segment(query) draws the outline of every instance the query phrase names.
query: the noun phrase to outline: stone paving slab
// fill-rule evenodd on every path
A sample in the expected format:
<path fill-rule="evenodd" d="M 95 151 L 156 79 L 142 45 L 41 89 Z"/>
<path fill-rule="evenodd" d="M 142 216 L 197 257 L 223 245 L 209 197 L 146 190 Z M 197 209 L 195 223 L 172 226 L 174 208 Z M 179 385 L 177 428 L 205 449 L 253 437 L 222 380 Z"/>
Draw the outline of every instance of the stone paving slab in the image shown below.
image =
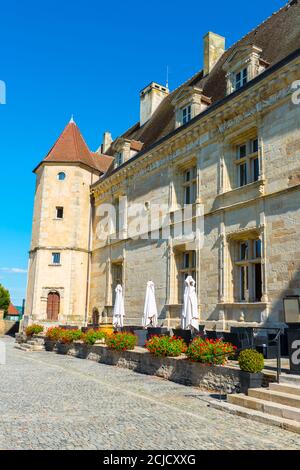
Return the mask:
<path fill-rule="evenodd" d="M 183 386 L 155 377 L 138 374 L 129 370 L 46 352 L 32 353 L 25 353 L 14 348 L 13 339 L 4 338 L 7 348 L 7 364 L 0 367 L 0 449 L 87 449 L 128 450 L 133 449 L 174 450 L 183 449 L 300 449 L 300 436 L 265 424 L 259 423 L 212 408 L 209 404 L 216 398 L 196 388 Z"/>

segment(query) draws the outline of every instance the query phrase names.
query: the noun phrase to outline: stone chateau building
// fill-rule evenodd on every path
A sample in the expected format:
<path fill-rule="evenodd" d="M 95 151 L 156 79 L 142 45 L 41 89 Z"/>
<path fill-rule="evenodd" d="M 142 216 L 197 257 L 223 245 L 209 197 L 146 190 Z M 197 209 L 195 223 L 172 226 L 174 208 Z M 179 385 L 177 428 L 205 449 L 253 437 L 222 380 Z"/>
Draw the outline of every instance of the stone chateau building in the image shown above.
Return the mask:
<path fill-rule="evenodd" d="M 67 126 L 47 156 L 35 169 L 36 187 L 26 306 L 27 321 L 82 325 L 111 316 L 116 282 L 122 282 L 125 296 L 126 323 L 141 324 L 146 285 L 149 279 L 155 282 L 160 324 L 173 325 L 178 323 L 183 298 L 183 281 L 189 274 L 196 278 L 200 320 L 210 327 L 224 328 L 240 321 L 245 325 L 258 323 L 279 324 L 283 321 L 283 297 L 291 295 L 300 296 L 300 87 L 295 82 L 300 79 L 300 2 L 293 0 L 227 50 L 224 38 L 210 31 L 204 38 L 204 68 L 171 93 L 166 87 L 153 82 L 140 92 L 140 120 L 114 141 L 107 131 L 98 152 L 90 152 L 73 119 Z M 184 216 L 180 226 L 196 226 L 201 217 L 202 237 L 176 237 L 175 233 L 185 204 L 192 208 L 190 215 Z M 117 209 L 117 217 L 109 233 L 103 213 L 111 206 Z M 143 222 L 154 213 L 156 236 L 150 236 L 149 228 Z M 138 207 L 143 223 L 137 222 L 132 207 Z M 134 236 L 128 232 L 136 223 Z"/>

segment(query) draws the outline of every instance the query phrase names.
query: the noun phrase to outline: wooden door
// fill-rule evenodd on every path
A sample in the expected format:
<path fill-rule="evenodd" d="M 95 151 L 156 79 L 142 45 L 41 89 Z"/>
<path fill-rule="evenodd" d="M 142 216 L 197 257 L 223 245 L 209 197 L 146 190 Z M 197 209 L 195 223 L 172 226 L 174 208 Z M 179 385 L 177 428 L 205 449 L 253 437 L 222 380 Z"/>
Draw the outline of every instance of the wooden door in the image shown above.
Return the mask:
<path fill-rule="evenodd" d="M 56 292 L 51 292 L 48 294 L 47 305 L 47 319 L 51 321 L 57 321 L 58 319 L 60 307 L 60 297 L 58 293 Z"/>

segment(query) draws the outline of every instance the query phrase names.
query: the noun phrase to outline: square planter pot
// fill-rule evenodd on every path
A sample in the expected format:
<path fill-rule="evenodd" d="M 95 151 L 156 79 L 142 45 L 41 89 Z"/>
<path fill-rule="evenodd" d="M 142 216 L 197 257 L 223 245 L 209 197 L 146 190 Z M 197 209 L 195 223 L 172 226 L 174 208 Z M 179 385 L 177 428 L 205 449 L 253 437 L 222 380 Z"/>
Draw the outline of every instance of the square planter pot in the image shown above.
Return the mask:
<path fill-rule="evenodd" d="M 60 354 L 67 354 L 69 350 L 70 350 L 73 345 L 71 344 L 66 344 L 58 342 L 57 345 L 57 352 Z"/>
<path fill-rule="evenodd" d="M 139 329 L 138 330 L 134 330 L 133 332 L 137 338 L 137 346 L 144 347 L 147 340 L 148 331 L 147 330 Z"/>
<path fill-rule="evenodd" d="M 162 327 L 158 327 L 154 328 L 155 327 L 151 327 L 147 329 L 148 332 L 147 337 L 148 341 L 153 335 L 161 335 L 170 336 L 170 331 L 166 328 Z"/>
<path fill-rule="evenodd" d="M 241 393 L 248 394 L 248 389 L 253 388 L 258 388 L 262 387 L 263 375 L 262 373 L 251 373 L 243 371 L 240 371 L 240 376 L 241 390 L 240 388 Z"/>
<path fill-rule="evenodd" d="M 173 335 L 177 337 L 182 338 L 187 345 L 188 345 L 191 343 L 192 339 L 192 334 L 191 330 L 177 329 L 173 329 Z"/>
<path fill-rule="evenodd" d="M 56 342 L 55 341 L 45 340 L 45 350 L 48 351 L 53 351 L 56 345 Z"/>

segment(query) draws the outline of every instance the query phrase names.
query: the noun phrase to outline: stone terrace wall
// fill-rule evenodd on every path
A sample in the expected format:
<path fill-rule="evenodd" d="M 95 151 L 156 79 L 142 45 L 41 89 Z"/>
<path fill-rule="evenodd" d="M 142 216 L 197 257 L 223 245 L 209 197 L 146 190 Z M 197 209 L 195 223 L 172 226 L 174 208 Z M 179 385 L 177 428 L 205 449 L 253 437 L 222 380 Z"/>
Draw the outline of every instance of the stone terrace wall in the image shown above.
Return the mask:
<path fill-rule="evenodd" d="M 65 345 L 58 343 L 51 343 L 46 341 L 46 350 L 54 350 L 61 354 L 67 354 L 75 357 L 87 359 L 106 364 L 130 369 L 140 373 L 157 376 L 181 384 L 191 386 L 197 386 L 210 391 L 214 391 L 224 393 L 235 393 L 240 391 L 240 377 L 239 370 L 232 367 L 216 366 L 209 366 L 189 361 L 184 356 L 177 358 L 159 358 L 152 355 L 147 351 L 142 348 L 136 348 L 132 351 L 117 352 L 109 349 L 104 345 L 87 346 L 80 343 L 74 343 L 70 345 Z"/>

